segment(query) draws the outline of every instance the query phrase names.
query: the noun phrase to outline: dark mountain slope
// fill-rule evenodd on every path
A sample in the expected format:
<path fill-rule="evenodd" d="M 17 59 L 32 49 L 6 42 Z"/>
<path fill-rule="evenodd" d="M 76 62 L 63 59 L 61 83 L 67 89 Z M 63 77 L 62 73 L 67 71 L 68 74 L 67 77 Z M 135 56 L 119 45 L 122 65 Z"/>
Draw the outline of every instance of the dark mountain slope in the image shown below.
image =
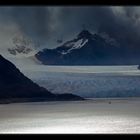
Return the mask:
<path fill-rule="evenodd" d="M 45 100 L 78 100 L 83 99 L 80 97 L 75 95 L 69 94 L 65 94 L 61 95 L 62 98 L 59 97 L 61 96 L 54 94 L 53 94 L 46 89 L 42 87 L 39 86 L 21 73 L 13 64 L 4 58 L 0 55 L 0 100 L 7 99 L 17 99 L 15 98 L 22 100 L 20 99 L 30 98 L 30 100 L 36 100 L 36 101 L 40 99 Z"/>

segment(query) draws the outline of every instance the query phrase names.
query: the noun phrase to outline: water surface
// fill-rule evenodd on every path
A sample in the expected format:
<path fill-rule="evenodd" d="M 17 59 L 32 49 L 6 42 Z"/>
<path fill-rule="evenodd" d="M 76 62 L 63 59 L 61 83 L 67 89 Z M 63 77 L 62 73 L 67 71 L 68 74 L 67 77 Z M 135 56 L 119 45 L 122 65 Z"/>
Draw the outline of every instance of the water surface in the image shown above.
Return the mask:
<path fill-rule="evenodd" d="M 0 133 L 42 133 L 46 133 L 44 134 L 53 133 L 73 133 L 71 134 L 78 133 L 140 133 L 140 108 L 139 110 L 140 103 L 140 99 L 138 98 L 126 99 L 97 99 L 84 101 L 56 102 L 46 102 L 40 103 L 42 102 L 34 103 L 19 103 L 0 105 Z"/>

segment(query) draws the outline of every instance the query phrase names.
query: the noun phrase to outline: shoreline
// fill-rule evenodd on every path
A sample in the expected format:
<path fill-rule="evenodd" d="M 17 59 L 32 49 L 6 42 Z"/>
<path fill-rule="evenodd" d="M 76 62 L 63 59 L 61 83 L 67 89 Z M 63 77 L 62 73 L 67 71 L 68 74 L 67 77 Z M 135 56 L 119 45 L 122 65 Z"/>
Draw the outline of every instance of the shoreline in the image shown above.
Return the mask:
<path fill-rule="evenodd" d="M 135 101 L 140 100 L 140 97 L 121 97 L 119 98 L 115 97 L 111 97 L 113 98 L 107 97 L 109 98 L 85 98 L 82 100 L 48 100 L 44 98 L 38 100 L 30 98 L 25 98 L 20 100 L 18 99 L 19 100 L 15 99 L 7 100 L 8 99 L 4 100 L 0 100 L 0 105 L 14 104 L 18 104 L 31 103 L 55 103 L 53 102 L 57 103 L 55 102 L 59 103 L 62 102 L 60 103 L 64 102 L 62 103 L 78 102 L 84 102 L 89 101 L 101 103 L 102 102 L 108 102 L 110 104 L 114 101 Z"/>

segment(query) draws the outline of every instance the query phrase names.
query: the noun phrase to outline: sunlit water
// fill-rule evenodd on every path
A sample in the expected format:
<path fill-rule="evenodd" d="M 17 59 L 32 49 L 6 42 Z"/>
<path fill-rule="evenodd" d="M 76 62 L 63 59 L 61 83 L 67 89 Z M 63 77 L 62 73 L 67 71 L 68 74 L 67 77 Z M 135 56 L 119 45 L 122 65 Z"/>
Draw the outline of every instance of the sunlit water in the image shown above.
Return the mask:
<path fill-rule="evenodd" d="M 136 98 L 128 99 L 101 99 L 82 101 L 64 102 L 60 102 L 26 103 L 20 103 L 0 105 L 0 133 L 56 133 L 96 133 L 140 133 L 140 98 Z"/>

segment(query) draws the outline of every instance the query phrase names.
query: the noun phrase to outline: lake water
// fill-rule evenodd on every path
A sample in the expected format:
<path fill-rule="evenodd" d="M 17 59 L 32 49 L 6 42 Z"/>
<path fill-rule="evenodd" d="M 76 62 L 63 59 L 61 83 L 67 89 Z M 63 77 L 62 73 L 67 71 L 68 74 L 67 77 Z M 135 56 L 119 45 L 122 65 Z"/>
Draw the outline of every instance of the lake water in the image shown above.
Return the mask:
<path fill-rule="evenodd" d="M 0 133 L 28 133 L 48 134 L 69 133 L 75 134 L 76 133 L 84 133 L 88 134 L 101 133 L 140 133 L 140 98 L 110 99 L 95 99 L 83 101 L 57 102 L 52 102 L 22 103 L 6 104 L 0 105 Z"/>

